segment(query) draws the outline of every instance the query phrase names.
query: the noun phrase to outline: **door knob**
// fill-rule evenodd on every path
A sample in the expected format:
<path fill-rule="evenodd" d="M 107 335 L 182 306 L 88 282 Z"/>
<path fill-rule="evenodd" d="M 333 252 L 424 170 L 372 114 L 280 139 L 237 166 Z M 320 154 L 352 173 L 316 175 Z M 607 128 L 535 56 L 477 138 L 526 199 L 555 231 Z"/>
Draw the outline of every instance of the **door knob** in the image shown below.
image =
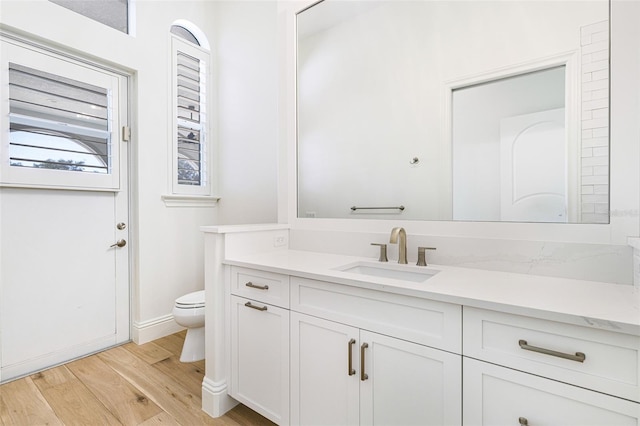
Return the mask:
<path fill-rule="evenodd" d="M 125 246 L 126 244 L 126 240 L 122 239 L 120 239 L 115 243 L 110 246 L 110 248 L 116 247 L 120 247 L 120 248 Z"/>
<path fill-rule="evenodd" d="M 121 222 L 116 225 L 116 226 L 118 230 L 122 230 L 126 229 L 126 224 L 123 222 Z"/>

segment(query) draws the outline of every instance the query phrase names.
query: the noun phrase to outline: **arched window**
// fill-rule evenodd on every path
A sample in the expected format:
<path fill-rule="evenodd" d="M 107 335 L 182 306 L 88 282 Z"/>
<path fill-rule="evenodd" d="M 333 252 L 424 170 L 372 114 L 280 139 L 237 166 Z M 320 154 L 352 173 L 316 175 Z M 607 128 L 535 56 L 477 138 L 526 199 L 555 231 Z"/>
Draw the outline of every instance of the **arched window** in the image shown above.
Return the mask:
<path fill-rule="evenodd" d="M 175 35 L 182 38 L 187 41 L 199 46 L 200 46 L 200 42 L 198 40 L 190 31 L 183 27 L 179 25 L 172 25 L 171 28 L 170 32 Z"/>
<path fill-rule="evenodd" d="M 172 71 L 173 79 L 172 88 L 174 135 L 172 162 L 173 176 L 172 193 L 178 195 L 211 195 L 211 153 L 209 148 L 208 107 L 209 64 L 210 60 L 208 41 L 202 32 L 189 21 L 175 21 L 170 30 L 171 38 L 173 67 Z"/>

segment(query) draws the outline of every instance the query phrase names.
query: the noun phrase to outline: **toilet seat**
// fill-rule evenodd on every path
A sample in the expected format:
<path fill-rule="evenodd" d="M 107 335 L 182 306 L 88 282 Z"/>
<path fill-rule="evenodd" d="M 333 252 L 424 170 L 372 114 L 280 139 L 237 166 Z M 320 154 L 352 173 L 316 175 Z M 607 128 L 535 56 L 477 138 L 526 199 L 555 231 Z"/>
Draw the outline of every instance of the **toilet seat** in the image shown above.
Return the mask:
<path fill-rule="evenodd" d="M 205 299 L 204 290 L 192 292 L 178 298 L 175 302 L 175 307 L 181 309 L 190 309 L 203 308 L 205 305 Z"/>

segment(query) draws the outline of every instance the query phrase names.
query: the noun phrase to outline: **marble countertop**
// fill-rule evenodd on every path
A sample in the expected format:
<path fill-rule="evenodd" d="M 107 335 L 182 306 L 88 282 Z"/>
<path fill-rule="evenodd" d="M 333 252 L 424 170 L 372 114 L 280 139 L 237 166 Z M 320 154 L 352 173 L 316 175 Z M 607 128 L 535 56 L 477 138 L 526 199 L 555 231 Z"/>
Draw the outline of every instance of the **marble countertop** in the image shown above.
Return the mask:
<path fill-rule="evenodd" d="M 535 317 L 635 335 L 640 335 L 640 292 L 635 286 L 494 271 L 429 264 L 428 268 L 439 272 L 424 282 L 413 282 L 340 271 L 340 267 L 357 262 L 370 262 L 377 265 L 376 259 L 296 250 L 279 250 L 227 258 L 225 264 L 257 269 L 306 278 L 333 282 L 346 285 L 470 306 Z M 402 269 L 412 270 L 423 268 L 412 265 L 401 265 Z"/>

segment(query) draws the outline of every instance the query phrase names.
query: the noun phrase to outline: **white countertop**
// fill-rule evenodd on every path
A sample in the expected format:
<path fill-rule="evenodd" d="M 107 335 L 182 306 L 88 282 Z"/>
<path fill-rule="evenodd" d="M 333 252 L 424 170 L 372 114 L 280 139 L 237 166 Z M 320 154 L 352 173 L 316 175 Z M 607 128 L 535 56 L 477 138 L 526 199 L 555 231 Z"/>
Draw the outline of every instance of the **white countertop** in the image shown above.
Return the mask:
<path fill-rule="evenodd" d="M 429 264 L 428 268 L 438 270 L 437 274 L 424 282 L 418 283 L 345 272 L 334 269 L 354 262 L 365 261 L 376 263 L 376 259 L 293 250 L 278 250 L 268 252 L 225 259 L 225 264 L 257 269 L 311 279 L 329 281 L 347 285 L 476 307 L 524 315 L 631 334 L 640 335 L 640 291 L 634 286 L 550 277 Z M 409 270 L 419 268 L 414 265 L 402 265 Z"/>

